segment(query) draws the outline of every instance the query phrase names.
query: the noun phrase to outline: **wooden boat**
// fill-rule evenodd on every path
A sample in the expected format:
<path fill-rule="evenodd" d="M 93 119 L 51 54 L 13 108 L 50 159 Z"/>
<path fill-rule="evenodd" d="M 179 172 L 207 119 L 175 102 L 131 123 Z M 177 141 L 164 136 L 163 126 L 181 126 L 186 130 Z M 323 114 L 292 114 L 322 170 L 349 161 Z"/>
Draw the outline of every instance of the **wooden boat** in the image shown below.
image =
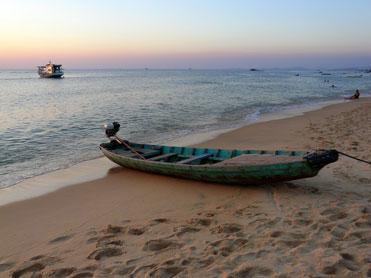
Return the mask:
<path fill-rule="evenodd" d="M 349 75 L 346 77 L 351 78 L 360 78 L 364 75 L 360 74 L 362 75 Z"/>
<path fill-rule="evenodd" d="M 310 177 L 314 176 L 325 166 L 330 163 L 337 161 L 339 153 L 335 150 L 319 151 L 311 153 L 300 151 L 284 151 L 242 150 L 218 149 L 183 147 L 160 145 L 142 144 L 121 140 L 115 136 L 116 140 L 110 142 L 101 144 L 100 149 L 107 158 L 121 166 L 147 172 L 172 176 L 202 181 L 235 184 L 253 184 L 285 181 Z"/>
<path fill-rule="evenodd" d="M 49 64 L 47 64 L 44 66 L 38 66 L 38 73 L 41 78 L 59 78 L 63 77 L 64 73 L 61 64 L 52 64 L 49 60 Z"/>

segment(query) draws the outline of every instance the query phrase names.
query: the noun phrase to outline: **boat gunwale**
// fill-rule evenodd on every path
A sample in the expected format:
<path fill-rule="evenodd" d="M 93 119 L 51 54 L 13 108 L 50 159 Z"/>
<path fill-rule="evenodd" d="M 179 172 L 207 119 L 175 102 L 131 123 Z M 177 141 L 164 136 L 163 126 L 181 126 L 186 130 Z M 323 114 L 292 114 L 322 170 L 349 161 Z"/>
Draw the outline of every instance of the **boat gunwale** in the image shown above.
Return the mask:
<path fill-rule="evenodd" d="M 123 159 L 133 162 L 139 162 L 140 164 L 163 165 L 169 165 L 176 168 L 181 169 L 189 169 L 196 170 L 201 169 L 199 170 L 211 169 L 214 171 L 234 171 L 238 170 L 239 171 L 244 170 L 254 171 L 253 168 L 257 168 L 256 171 L 261 171 L 262 167 L 267 168 L 277 167 L 279 165 L 285 165 L 285 169 L 286 168 L 294 164 L 306 164 L 309 166 L 307 161 L 304 158 L 304 154 L 303 156 L 281 155 L 284 156 L 288 156 L 302 158 L 301 160 L 295 161 L 266 164 L 244 165 L 225 165 L 209 164 L 197 165 L 199 164 L 194 165 L 190 164 L 179 164 L 171 162 L 165 162 L 157 161 L 145 160 L 138 158 L 129 157 L 119 154 L 112 152 L 108 150 L 101 145 L 100 148 L 104 154 L 107 153 L 112 156 Z M 249 154 L 252 155 L 265 155 L 263 154 Z M 258 151 L 265 151 L 263 150 L 255 150 Z M 227 161 L 232 158 L 228 158 Z M 307 153 L 306 151 L 302 153 Z"/>

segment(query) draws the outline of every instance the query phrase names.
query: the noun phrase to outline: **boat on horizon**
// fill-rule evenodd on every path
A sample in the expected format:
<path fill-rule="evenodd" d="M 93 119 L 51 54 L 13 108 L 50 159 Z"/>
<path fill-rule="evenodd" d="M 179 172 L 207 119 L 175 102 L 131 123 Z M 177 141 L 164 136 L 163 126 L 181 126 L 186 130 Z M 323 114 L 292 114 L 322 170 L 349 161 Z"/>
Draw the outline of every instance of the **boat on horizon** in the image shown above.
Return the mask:
<path fill-rule="evenodd" d="M 364 75 L 360 74 L 362 75 L 349 75 L 346 77 L 351 78 L 360 78 Z"/>
<path fill-rule="evenodd" d="M 47 63 L 45 66 L 38 66 L 38 73 L 41 78 L 62 78 L 64 74 L 64 72 L 61 64 L 52 64 L 50 60 L 48 65 Z"/>
<path fill-rule="evenodd" d="M 108 138 L 115 137 L 108 143 L 102 143 L 99 148 L 107 158 L 121 166 L 146 172 L 183 178 L 201 181 L 232 184 L 257 184 L 286 181 L 316 176 L 323 167 L 338 160 L 338 152 L 335 150 L 324 150 L 312 152 L 280 150 L 273 151 L 261 150 L 243 150 L 199 148 L 146 144 L 136 143 L 121 139 L 116 136 L 120 126 L 117 122 L 106 125 L 106 134 Z"/>

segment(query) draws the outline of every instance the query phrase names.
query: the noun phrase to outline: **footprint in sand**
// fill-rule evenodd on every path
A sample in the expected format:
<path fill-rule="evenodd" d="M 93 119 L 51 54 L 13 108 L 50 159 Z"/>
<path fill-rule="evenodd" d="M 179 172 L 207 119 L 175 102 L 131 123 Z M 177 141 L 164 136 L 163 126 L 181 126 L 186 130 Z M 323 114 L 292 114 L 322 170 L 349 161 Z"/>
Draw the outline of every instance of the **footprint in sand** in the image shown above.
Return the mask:
<path fill-rule="evenodd" d="M 242 248 L 248 244 L 248 240 L 247 240 L 243 238 L 237 238 L 233 239 L 225 239 L 216 241 L 210 244 L 207 250 L 208 254 L 210 251 L 215 255 L 220 254 L 225 257 L 228 256 L 233 252 L 237 250 Z"/>
<path fill-rule="evenodd" d="M 18 278 L 24 276 L 25 274 L 32 273 L 32 277 L 37 277 L 37 276 L 41 277 L 41 273 L 37 273 L 42 270 L 47 266 L 51 265 L 59 261 L 60 261 L 60 259 L 56 257 L 48 257 L 43 255 L 39 255 L 32 258 L 32 260 L 24 262 L 18 266 L 12 271 L 11 276 L 13 278 Z"/>
<path fill-rule="evenodd" d="M 61 278 L 69 276 L 71 274 L 77 270 L 76 268 L 72 267 L 70 268 L 62 268 L 53 270 L 49 272 L 48 271 L 47 277 L 50 278 Z"/>
<path fill-rule="evenodd" d="M 339 239 L 340 239 L 344 238 L 345 234 L 346 234 L 347 230 L 341 227 L 337 226 L 336 228 L 335 226 L 333 230 L 332 228 L 331 234 L 333 235 Z"/>
<path fill-rule="evenodd" d="M 360 178 L 359 181 L 360 183 L 367 184 L 371 184 L 371 179 L 365 178 Z"/>
<path fill-rule="evenodd" d="M 281 231 L 273 231 L 270 235 L 270 237 L 275 238 L 279 237 L 283 235 L 283 232 Z"/>
<path fill-rule="evenodd" d="M 177 243 L 176 242 L 164 239 L 157 239 L 155 240 L 151 240 L 146 242 L 143 248 L 144 251 L 158 251 L 170 248 L 177 248 L 181 247 L 181 244 Z"/>
<path fill-rule="evenodd" d="M 108 225 L 106 229 L 104 229 L 104 233 L 109 234 L 116 234 L 122 232 L 124 232 L 124 227 L 118 226 L 116 226 Z"/>
<path fill-rule="evenodd" d="M 267 257 L 267 255 L 271 253 L 271 251 L 265 250 L 260 250 L 257 252 L 250 252 L 239 255 L 233 259 L 235 263 L 242 264 L 247 263 L 245 262 L 250 261 Z"/>
<path fill-rule="evenodd" d="M 30 261 L 33 261 L 41 259 L 47 257 L 44 255 L 37 255 L 35 256 L 30 258 Z"/>
<path fill-rule="evenodd" d="M 285 220 L 284 223 L 290 226 L 304 227 L 312 225 L 314 222 L 313 220 L 309 219 L 293 219 L 295 220 L 288 219 L 290 220 Z"/>
<path fill-rule="evenodd" d="M 309 211 L 305 211 L 297 210 L 298 211 L 294 211 L 294 215 L 297 217 L 310 217 L 314 214 L 313 213 Z"/>
<path fill-rule="evenodd" d="M 257 266 L 252 266 L 250 267 L 246 267 L 238 271 L 232 273 L 227 277 L 230 278 L 250 277 L 260 277 L 265 276 L 270 277 L 273 275 L 273 271 L 270 269 L 265 267 Z"/>
<path fill-rule="evenodd" d="M 137 266 L 121 266 L 119 267 L 118 267 L 114 273 L 116 275 L 118 275 L 123 276 L 131 273 L 136 267 Z"/>
<path fill-rule="evenodd" d="M 343 259 L 343 263 L 346 268 L 352 271 L 359 271 L 359 267 L 355 260 L 354 256 L 348 253 L 342 253 L 340 254 Z"/>
<path fill-rule="evenodd" d="M 156 264 L 150 264 L 152 265 L 147 265 L 139 267 L 134 270 L 135 271 L 131 273 L 129 277 L 131 278 L 140 277 L 146 277 L 146 273 L 157 266 Z"/>
<path fill-rule="evenodd" d="M 127 233 L 131 235 L 141 235 L 146 232 L 145 228 L 129 228 L 128 232 Z"/>
<path fill-rule="evenodd" d="M 70 239 L 73 235 L 67 235 L 65 236 L 61 236 L 54 239 L 48 242 L 48 244 L 54 244 L 64 242 Z"/>
<path fill-rule="evenodd" d="M 11 269 L 15 264 L 15 263 L 10 262 L 8 263 L 1 263 L 0 266 L 0 273 L 7 270 Z"/>
<path fill-rule="evenodd" d="M 108 247 L 108 248 L 97 249 L 95 250 L 91 253 L 89 255 L 87 258 L 90 259 L 100 260 L 105 258 L 119 256 L 123 254 L 123 251 L 120 249 L 116 248 L 112 248 Z"/>
<path fill-rule="evenodd" d="M 314 222 L 313 220 L 309 219 L 297 219 L 293 221 L 293 224 L 296 225 L 300 226 L 304 226 L 304 227 L 312 225 Z"/>
<path fill-rule="evenodd" d="M 198 259 L 192 258 L 192 261 L 194 261 L 194 264 L 200 268 L 206 268 L 211 265 L 215 262 L 215 258 L 212 256 L 210 256 L 205 259 Z"/>
<path fill-rule="evenodd" d="M 348 234 L 345 238 L 348 240 L 358 240 L 361 242 L 359 243 L 370 244 L 371 242 L 371 236 L 369 232 L 370 231 L 355 231 L 357 232 L 352 232 Z"/>
<path fill-rule="evenodd" d="M 213 221 L 212 219 L 193 218 L 188 220 L 187 219 L 187 224 L 194 226 L 198 225 L 205 226 L 205 227 L 210 226 Z"/>
<path fill-rule="evenodd" d="M 371 209 L 369 207 L 365 207 L 360 211 L 364 214 L 369 214 L 371 211 Z"/>
<path fill-rule="evenodd" d="M 27 273 L 34 273 L 43 270 L 46 266 L 41 263 L 37 262 L 27 262 L 25 263 L 12 272 L 11 277 L 14 278 L 18 278 L 22 276 Z"/>
<path fill-rule="evenodd" d="M 334 256 L 329 256 L 322 260 L 320 264 L 319 265 L 319 271 L 324 274 L 329 275 L 335 275 L 343 266 L 344 265 L 342 260 L 341 259 L 340 260 L 338 255 L 332 255 Z"/>
<path fill-rule="evenodd" d="M 161 267 L 154 270 L 149 273 L 149 277 L 163 277 L 170 278 L 175 276 L 179 273 L 183 271 L 184 269 L 183 267 L 179 267 L 175 266 L 173 267 Z"/>
<path fill-rule="evenodd" d="M 99 265 L 89 265 L 85 267 L 83 267 L 80 269 L 79 270 L 79 271 L 84 272 L 89 272 L 97 270 L 98 266 Z"/>
<path fill-rule="evenodd" d="M 294 239 L 301 240 L 306 238 L 307 236 L 308 235 L 302 232 L 298 233 L 288 232 L 278 231 L 274 231 L 270 233 L 270 237 L 274 238 L 283 237 L 290 239 Z"/>
<path fill-rule="evenodd" d="M 267 219 L 268 222 L 267 223 L 269 227 L 273 227 L 274 226 L 281 221 L 281 217 L 277 217 L 273 219 Z"/>
<path fill-rule="evenodd" d="M 71 278 L 86 278 L 93 277 L 94 274 L 90 272 L 79 272 L 81 273 L 76 273 L 76 274 L 70 277 Z"/>
<path fill-rule="evenodd" d="M 168 260 L 166 261 L 161 263 L 162 266 L 172 266 L 176 265 L 185 266 L 190 264 L 193 259 L 194 258 L 184 259 L 180 258 L 176 258 L 174 259 Z"/>
<path fill-rule="evenodd" d="M 286 247 L 290 249 L 295 248 L 303 244 L 304 242 L 305 244 L 305 241 L 297 240 L 280 240 L 276 243 L 282 247 Z"/>
<path fill-rule="evenodd" d="M 204 215 L 206 217 L 213 217 L 218 213 L 214 212 L 198 212 L 197 215 L 199 216 Z"/>
<path fill-rule="evenodd" d="M 85 234 L 88 236 L 92 236 L 97 235 L 97 232 L 95 231 L 90 231 Z"/>
<path fill-rule="evenodd" d="M 354 223 L 356 227 L 361 228 L 370 228 L 371 226 L 371 225 L 370 221 L 358 221 Z"/>
<path fill-rule="evenodd" d="M 320 215 L 324 216 L 328 216 L 328 219 L 332 221 L 334 221 L 346 218 L 349 215 L 339 208 L 328 208 L 330 209 L 326 209 L 321 212 Z"/>
<path fill-rule="evenodd" d="M 235 209 L 237 210 L 233 210 L 228 214 L 238 217 L 243 217 L 244 215 L 244 213 L 245 209 Z"/>
<path fill-rule="evenodd" d="M 243 226 L 235 223 L 226 223 L 228 224 L 223 224 L 212 229 L 211 230 L 212 233 L 216 233 L 220 234 L 221 233 L 225 233 L 229 234 L 238 232 L 242 230 L 243 228 Z"/>
<path fill-rule="evenodd" d="M 87 244 L 97 243 L 98 246 L 100 242 L 104 242 L 115 237 L 115 235 L 105 235 L 107 236 L 94 237 L 90 238 L 86 241 L 86 245 Z"/>
<path fill-rule="evenodd" d="M 123 224 L 127 224 L 131 222 L 131 220 L 125 219 L 127 220 L 122 220 L 121 223 Z"/>
<path fill-rule="evenodd" d="M 121 246 L 123 245 L 123 241 L 121 240 L 115 240 L 107 239 L 105 240 L 99 240 L 96 245 L 97 249 L 99 247 L 109 247 L 110 245 L 113 246 Z"/>
<path fill-rule="evenodd" d="M 95 243 L 98 241 L 98 237 L 92 237 L 94 238 L 90 238 L 86 240 L 86 244 L 90 244 Z"/>
<path fill-rule="evenodd" d="M 179 230 L 178 232 L 179 228 L 175 228 L 176 236 L 178 236 L 178 237 L 183 235 L 187 233 L 195 233 L 200 231 L 202 229 L 190 226 L 184 226 L 180 228 L 180 232 Z"/>
<path fill-rule="evenodd" d="M 154 226 L 162 223 L 169 223 L 170 220 L 165 218 L 156 218 L 158 219 L 154 219 L 148 222 L 149 227 L 150 226 Z"/>

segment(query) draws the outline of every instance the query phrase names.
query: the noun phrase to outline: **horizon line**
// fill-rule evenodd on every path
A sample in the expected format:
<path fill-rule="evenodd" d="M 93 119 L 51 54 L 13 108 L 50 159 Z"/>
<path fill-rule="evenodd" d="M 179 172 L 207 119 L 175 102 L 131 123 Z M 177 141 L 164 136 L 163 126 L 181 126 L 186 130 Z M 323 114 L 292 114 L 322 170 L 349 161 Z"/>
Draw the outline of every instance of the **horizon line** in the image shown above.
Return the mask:
<path fill-rule="evenodd" d="M 288 70 L 292 69 L 293 70 L 319 70 L 323 69 L 330 70 L 352 70 L 350 69 L 364 70 L 371 69 L 371 65 L 367 66 L 359 66 L 337 67 L 304 67 L 300 66 L 278 67 L 242 67 L 208 68 L 189 67 L 169 68 L 162 68 L 138 67 L 131 68 L 119 67 L 107 67 L 101 68 L 97 67 L 87 68 L 64 68 L 64 70 L 123 70 L 249 70 L 253 69 L 260 70 L 273 70 L 277 69 L 284 70 L 284 69 Z M 0 70 L 6 71 L 9 70 L 32 70 L 37 69 L 38 66 L 30 68 L 0 68 Z"/>

